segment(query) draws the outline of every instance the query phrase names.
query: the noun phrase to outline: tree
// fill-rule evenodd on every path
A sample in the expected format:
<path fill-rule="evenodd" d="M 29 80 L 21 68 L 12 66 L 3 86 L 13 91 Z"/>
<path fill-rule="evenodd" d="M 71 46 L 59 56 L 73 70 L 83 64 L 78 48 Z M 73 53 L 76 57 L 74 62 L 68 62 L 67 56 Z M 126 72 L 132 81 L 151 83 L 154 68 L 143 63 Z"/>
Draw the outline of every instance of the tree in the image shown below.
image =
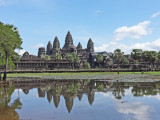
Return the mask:
<path fill-rule="evenodd" d="M 69 61 L 70 65 L 70 70 L 71 68 L 71 63 L 74 70 L 74 64 L 79 64 L 80 63 L 80 59 L 75 52 L 73 52 L 67 55 L 67 60 Z"/>
<path fill-rule="evenodd" d="M 99 55 L 96 55 L 96 60 L 99 65 L 100 68 L 100 63 L 104 62 L 103 61 L 103 56 L 101 54 L 97 54 Z"/>
<path fill-rule="evenodd" d="M 5 64 L 4 53 L 3 55 L 2 50 L 0 50 L 0 66 L 3 66 Z M 0 70 L 0 82 L 1 80 L 1 74 L 2 74 Z"/>
<path fill-rule="evenodd" d="M 151 67 L 152 71 L 155 65 L 155 63 L 158 59 L 158 52 L 154 51 L 150 51 L 149 54 L 150 52 L 149 57 L 149 59 Z"/>
<path fill-rule="evenodd" d="M 142 56 L 143 61 L 147 62 L 146 63 L 146 65 L 149 60 L 149 57 L 150 51 L 143 51 Z"/>
<path fill-rule="evenodd" d="M 131 53 L 131 57 L 135 60 L 133 61 L 136 61 L 137 63 L 138 65 L 142 57 L 142 53 L 143 53 L 142 49 L 133 49 Z M 137 61 L 138 61 L 139 62 L 137 62 Z"/>
<path fill-rule="evenodd" d="M 49 55 L 45 55 L 45 60 L 47 60 L 47 61 L 51 59 Z"/>
<path fill-rule="evenodd" d="M 138 61 L 142 58 L 142 53 L 143 53 L 142 49 L 133 49 L 131 53 L 131 57 L 135 60 L 139 60 Z"/>
<path fill-rule="evenodd" d="M 143 61 L 146 63 L 147 71 L 148 69 L 147 64 L 149 61 L 150 51 L 143 51 L 142 56 Z"/>
<path fill-rule="evenodd" d="M 119 73 L 119 68 L 120 62 L 121 64 L 124 58 L 124 52 L 121 52 L 121 49 L 116 49 L 114 52 L 113 56 L 114 60 L 118 65 L 118 75 Z"/>
<path fill-rule="evenodd" d="M 123 64 L 129 64 L 129 60 L 128 59 L 124 59 L 123 62 Z"/>
<path fill-rule="evenodd" d="M 55 59 L 58 61 L 62 60 L 62 58 L 61 54 L 57 53 Z"/>
<path fill-rule="evenodd" d="M 146 63 L 147 66 L 147 62 L 150 64 L 152 71 L 154 66 L 155 66 L 155 62 L 159 60 L 160 54 L 160 53 L 159 53 L 155 51 L 144 51 L 142 54 L 142 58 Z"/>
<path fill-rule="evenodd" d="M 71 55 L 72 55 L 74 59 L 73 64 L 73 69 L 75 65 L 79 65 L 80 61 L 80 59 L 76 53 L 74 52 L 72 52 Z"/>
<path fill-rule="evenodd" d="M 15 65 L 14 67 L 13 61 L 15 61 L 19 60 L 19 56 L 20 57 L 15 51 L 15 49 L 22 49 L 21 44 L 22 44 L 22 40 L 20 36 L 17 28 L 12 25 L 6 24 L 4 24 L 0 22 L 0 51 L 2 59 L 1 57 L 0 61 L 1 61 L 0 63 L 4 63 L 3 64 L 5 68 L 4 69 L 4 73 L 3 80 L 6 80 L 7 76 L 8 67 L 10 69 L 14 69 Z"/>
<path fill-rule="evenodd" d="M 84 63 L 84 68 L 89 69 L 90 68 L 90 64 L 87 62 Z"/>
<path fill-rule="evenodd" d="M 55 58 L 58 62 L 62 60 L 62 58 L 61 54 L 57 53 Z M 58 64 L 58 69 L 59 67 L 59 62 Z"/>
<path fill-rule="evenodd" d="M 74 61 L 74 59 L 72 55 L 70 54 L 68 54 L 67 57 L 67 59 L 70 64 L 70 68 L 71 70 L 71 65 Z"/>

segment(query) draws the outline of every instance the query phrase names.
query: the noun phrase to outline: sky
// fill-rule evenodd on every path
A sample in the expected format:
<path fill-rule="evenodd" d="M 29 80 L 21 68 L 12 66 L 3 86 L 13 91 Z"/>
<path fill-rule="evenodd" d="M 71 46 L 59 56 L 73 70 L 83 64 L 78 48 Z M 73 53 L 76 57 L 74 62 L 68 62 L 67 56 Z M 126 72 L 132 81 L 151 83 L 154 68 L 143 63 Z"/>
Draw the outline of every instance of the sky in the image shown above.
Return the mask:
<path fill-rule="evenodd" d="M 76 47 L 79 41 L 84 49 L 85 48 L 90 37 L 94 43 L 95 51 L 103 51 L 112 52 L 118 48 L 127 54 L 131 52 L 133 48 L 134 49 L 153 50 L 160 51 L 160 0 L 0 0 L 0 22 L 7 24 L 12 24 L 18 28 L 21 37 L 23 41 L 22 46 L 24 50 L 18 50 L 19 54 L 23 54 L 26 50 L 31 54 L 37 55 L 39 47 L 45 47 L 50 40 L 52 44 L 56 35 L 60 42 L 60 46 L 63 47 L 65 40 L 66 35 L 69 30 L 72 35 L 73 40 Z"/>

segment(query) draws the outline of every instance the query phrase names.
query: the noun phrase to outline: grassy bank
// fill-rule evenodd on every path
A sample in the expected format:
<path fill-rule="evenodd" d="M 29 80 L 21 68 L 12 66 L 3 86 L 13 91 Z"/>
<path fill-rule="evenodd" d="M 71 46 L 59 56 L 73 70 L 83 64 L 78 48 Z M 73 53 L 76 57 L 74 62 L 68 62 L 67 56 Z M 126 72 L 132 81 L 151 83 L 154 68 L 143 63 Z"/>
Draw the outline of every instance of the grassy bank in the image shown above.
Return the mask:
<path fill-rule="evenodd" d="M 47 76 L 62 75 L 97 75 L 112 74 L 117 74 L 117 72 L 82 72 L 80 73 L 10 73 L 6 76 L 11 77 L 38 77 Z M 153 72 L 144 72 L 143 74 L 156 75 L 160 75 L 160 72 L 155 71 Z M 120 74 L 141 74 L 143 73 L 141 72 L 120 72 Z"/>

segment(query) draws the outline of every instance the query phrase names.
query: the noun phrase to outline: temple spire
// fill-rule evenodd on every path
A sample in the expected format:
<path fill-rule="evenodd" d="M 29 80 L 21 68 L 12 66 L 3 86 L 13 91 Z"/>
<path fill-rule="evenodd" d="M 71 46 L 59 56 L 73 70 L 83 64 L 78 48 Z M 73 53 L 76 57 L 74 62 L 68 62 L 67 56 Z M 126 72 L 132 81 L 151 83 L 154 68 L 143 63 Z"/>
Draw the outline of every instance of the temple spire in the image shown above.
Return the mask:
<path fill-rule="evenodd" d="M 56 36 L 53 43 L 53 49 L 60 49 L 60 44 L 57 36 Z"/>
<path fill-rule="evenodd" d="M 90 38 L 87 45 L 87 51 L 90 52 L 94 52 L 94 44 L 92 40 L 90 39 L 92 38 Z"/>
<path fill-rule="evenodd" d="M 60 53 L 60 44 L 57 36 L 56 36 L 53 43 L 52 55 L 57 55 L 55 54 Z"/>
<path fill-rule="evenodd" d="M 77 49 L 82 49 L 82 46 L 80 42 L 79 42 L 77 46 Z"/>
<path fill-rule="evenodd" d="M 47 49 L 46 53 L 47 55 L 51 55 L 52 45 L 50 41 L 49 41 L 47 45 Z"/>
<path fill-rule="evenodd" d="M 88 101 L 90 105 L 92 105 L 94 100 L 94 92 L 92 90 L 89 94 L 88 92 Z"/>
<path fill-rule="evenodd" d="M 66 49 L 75 48 L 74 44 L 73 46 L 73 41 L 72 36 L 69 31 L 68 32 L 65 39 L 65 43 L 63 49 Z"/>
<path fill-rule="evenodd" d="M 58 108 L 58 107 L 60 100 L 60 95 L 58 94 L 54 94 L 53 97 L 53 101 L 56 108 Z"/>

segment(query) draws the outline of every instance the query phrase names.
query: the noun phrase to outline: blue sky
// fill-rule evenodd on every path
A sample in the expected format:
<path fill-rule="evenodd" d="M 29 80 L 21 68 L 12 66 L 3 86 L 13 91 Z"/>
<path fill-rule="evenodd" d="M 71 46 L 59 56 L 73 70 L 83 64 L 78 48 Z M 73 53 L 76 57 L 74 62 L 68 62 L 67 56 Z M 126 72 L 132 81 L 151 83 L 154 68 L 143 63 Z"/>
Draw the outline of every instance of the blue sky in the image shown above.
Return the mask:
<path fill-rule="evenodd" d="M 57 35 L 60 42 L 61 47 L 63 47 L 67 31 L 71 32 L 75 44 L 77 47 L 78 42 L 81 42 L 83 48 L 86 48 L 89 38 L 92 38 L 95 46 L 95 51 L 102 51 L 113 52 L 117 48 L 119 48 L 126 53 L 130 53 L 133 48 L 140 48 L 144 50 L 160 50 L 160 0 L 0 0 L 0 22 L 12 24 L 18 27 L 23 42 L 22 46 L 24 50 L 20 51 L 21 55 L 26 50 L 31 54 L 35 54 L 36 55 L 38 51 L 38 47 L 44 46 L 45 48 L 49 40 L 53 43 L 53 40 Z"/>

